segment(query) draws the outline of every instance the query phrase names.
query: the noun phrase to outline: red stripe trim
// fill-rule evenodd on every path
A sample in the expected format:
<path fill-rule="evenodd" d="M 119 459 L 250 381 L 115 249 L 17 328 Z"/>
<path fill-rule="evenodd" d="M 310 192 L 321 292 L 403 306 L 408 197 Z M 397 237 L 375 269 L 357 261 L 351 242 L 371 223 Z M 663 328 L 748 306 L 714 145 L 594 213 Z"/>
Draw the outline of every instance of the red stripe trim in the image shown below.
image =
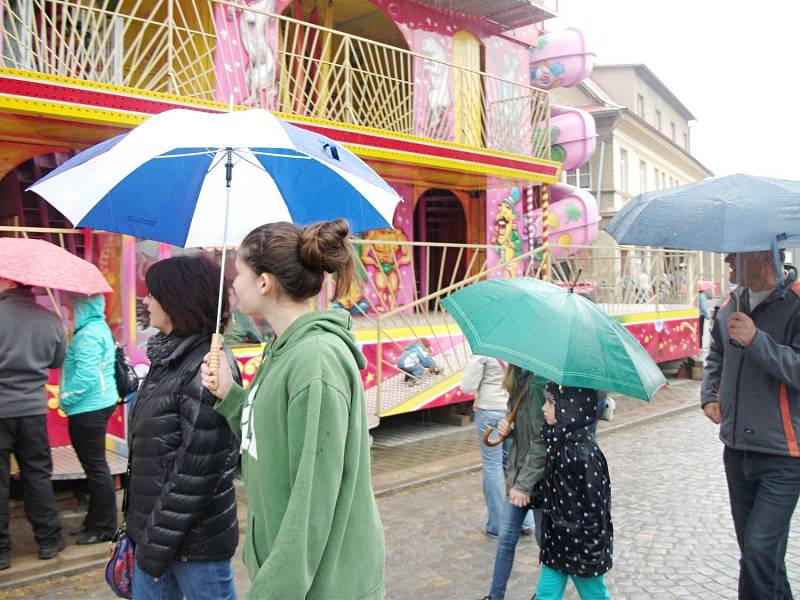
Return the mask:
<path fill-rule="evenodd" d="M 512 159 L 507 157 L 495 156 L 453 148 L 427 144 L 411 140 L 380 136 L 362 132 L 322 126 L 301 121 L 292 121 L 293 125 L 331 137 L 340 142 L 385 149 L 397 150 L 417 154 L 426 154 L 474 163 L 480 163 L 555 177 L 558 171 L 557 167 L 526 161 Z"/>
<path fill-rule="evenodd" d="M 792 418 L 789 406 L 787 388 L 785 384 L 780 384 L 780 400 L 781 414 L 784 431 L 790 456 L 795 457 L 800 457 L 800 453 L 792 424 Z"/>
<path fill-rule="evenodd" d="M 182 103 L 114 92 L 97 90 L 76 86 L 69 86 L 53 83 L 5 77 L 0 77 L 0 94 L 90 106 L 94 108 L 132 112 L 140 114 L 156 114 L 174 108 L 190 108 L 210 113 L 223 112 L 223 110 L 190 103 Z M 559 167 L 531 161 L 427 143 L 420 141 L 378 135 L 370 133 L 308 123 L 300 120 L 292 123 L 302 128 L 329 136 L 343 143 L 354 144 L 371 147 L 439 157 L 473 163 L 485 164 L 544 176 L 555 177 Z"/>
<path fill-rule="evenodd" d="M 65 102 L 88 105 L 92 107 L 126 111 L 147 114 L 156 114 L 174 108 L 186 108 L 190 107 L 195 110 L 210 112 L 222 112 L 221 110 L 200 106 L 190 103 L 178 103 L 141 97 L 130 96 L 112 92 L 99 91 L 81 87 L 72 87 L 55 84 L 29 80 L 24 80 L 7 77 L 0 77 L 0 93 L 24 97 L 31 97 L 56 102 Z"/>

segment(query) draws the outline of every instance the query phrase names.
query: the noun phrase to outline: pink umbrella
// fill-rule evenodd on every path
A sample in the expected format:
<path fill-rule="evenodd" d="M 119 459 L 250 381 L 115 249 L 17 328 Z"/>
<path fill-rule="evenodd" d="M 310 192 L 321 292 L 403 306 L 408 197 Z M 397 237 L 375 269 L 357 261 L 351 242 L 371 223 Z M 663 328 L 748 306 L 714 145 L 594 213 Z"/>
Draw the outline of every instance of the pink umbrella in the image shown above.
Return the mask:
<path fill-rule="evenodd" d="M 8 279 L 27 285 L 58 289 L 79 294 L 90 295 L 112 292 L 112 288 L 96 266 L 51 243 L 41 240 L 22 238 L 0 238 L 0 278 Z"/>

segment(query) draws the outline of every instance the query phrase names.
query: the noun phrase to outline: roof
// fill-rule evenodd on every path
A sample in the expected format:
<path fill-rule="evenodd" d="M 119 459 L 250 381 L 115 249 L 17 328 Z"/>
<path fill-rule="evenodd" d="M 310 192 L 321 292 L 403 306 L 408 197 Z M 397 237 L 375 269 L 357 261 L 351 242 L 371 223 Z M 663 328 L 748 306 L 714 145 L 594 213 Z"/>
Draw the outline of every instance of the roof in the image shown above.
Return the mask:
<path fill-rule="evenodd" d="M 558 0 L 413 0 L 419 4 L 426 5 L 445 12 L 458 13 L 474 17 L 482 17 L 500 26 L 501 30 L 509 30 L 540 22 L 556 16 Z"/>
<path fill-rule="evenodd" d="M 659 78 L 643 63 L 624 63 L 621 64 L 595 65 L 594 71 L 617 69 L 632 69 L 664 98 L 674 106 L 685 119 L 690 120 L 698 120 L 691 112 Z"/>

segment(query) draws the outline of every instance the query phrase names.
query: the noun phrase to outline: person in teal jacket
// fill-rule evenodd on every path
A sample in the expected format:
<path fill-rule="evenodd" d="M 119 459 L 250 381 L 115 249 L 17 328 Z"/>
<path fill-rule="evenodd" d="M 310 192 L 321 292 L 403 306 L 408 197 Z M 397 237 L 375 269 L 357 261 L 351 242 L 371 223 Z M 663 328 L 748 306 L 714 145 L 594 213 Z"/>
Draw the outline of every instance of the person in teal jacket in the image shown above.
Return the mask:
<path fill-rule="evenodd" d="M 65 357 L 60 394 L 60 408 L 68 416 L 68 428 L 73 447 L 86 474 L 89 508 L 82 525 L 69 531 L 73 535 L 79 535 L 76 543 L 80 545 L 97 543 L 110 540 L 117 527 L 117 507 L 113 480 L 105 457 L 105 440 L 107 424 L 115 409 L 118 398 L 115 376 L 115 342 L 104 317 L 105 301 L 102 295 L 90 296 L 73 296 L 72 303 L 75 325 L 72 339 Z"/>
<path fill-rule="evenodd" d="M 371 483 L 370 457 L 364 392 L 360 372 L 367 364 L 351 332 L 352 317 L 344 310 L 313 311 L 308 300 L 320 294 L 325 272 L 334 273 L 340 290 L 349 290 L 355 271 L 355 259 L 346 222 L 340 220 L 302 228 L 289 223 L 269 224 L 255 229 L 245 238 L 235 260 L 238 275 L 234 283 L 242 310 L 247 314 L 264 316 L 277 334 L 276 340 L 267 347 L 259 370 L 247 390 L 232 381 L 229 366 L 221 364 L 217 372 L 204 364 L 203 384 L 220 399 L 214 408 L 225 417 L 241 442 L 242 464 L 248 507 L 248 524 L 243 556 L 252 583 L 247 598 L 265 600 L 381 600 L 384 596 L 384 534 Z"/>

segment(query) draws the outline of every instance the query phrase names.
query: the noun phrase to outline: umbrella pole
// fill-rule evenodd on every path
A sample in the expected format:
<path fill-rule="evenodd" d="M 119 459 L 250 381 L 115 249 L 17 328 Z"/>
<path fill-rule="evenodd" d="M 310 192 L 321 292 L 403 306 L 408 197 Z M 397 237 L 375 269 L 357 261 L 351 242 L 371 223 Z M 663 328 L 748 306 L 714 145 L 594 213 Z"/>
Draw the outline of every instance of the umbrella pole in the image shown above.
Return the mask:
<path fill-rule="evenodd" d="M 227 243 L 232 172 L 233 165 L 232 160 L 232 148 L 226 148 L 227 160 L 225 165 L 226 171 L 226 190 L 225 211 L 222 253 L 220 271 L 220 276 L 216 322 L 216 329 L 212 337 L 209 361 L 209 366 L 212 372 L 217 376 L 220 362 L 219 354 L 223 343 L 223 336 L 220 331 L 221 325 L 224 285 Z M 218 377 L 215 377 L 213 384 L 215 392 L 218 385 Z"/>

